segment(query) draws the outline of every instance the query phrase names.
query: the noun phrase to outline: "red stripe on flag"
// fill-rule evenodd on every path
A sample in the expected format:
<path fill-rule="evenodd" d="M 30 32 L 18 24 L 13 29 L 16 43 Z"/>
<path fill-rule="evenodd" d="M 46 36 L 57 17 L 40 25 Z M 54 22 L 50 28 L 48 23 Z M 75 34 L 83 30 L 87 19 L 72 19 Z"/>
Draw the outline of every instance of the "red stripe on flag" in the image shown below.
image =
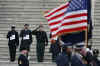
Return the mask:
<path fill-rule="evenodd" d="M 53 35 L 52 36 L 52 37 L 56 37 L 57 35 L 61 35 L 65 33 L 70 33 L 78 31 L 82 31 L 87 29 L 87 26 L 83 26 L 83 27 L 74 28 L 70 29 L 64 29 L 60 31 Z"/>
<path fill-rule="evenodd" d="M 58 30 L 58 27 L 51 29 L 51 32 Z"/>
<path fill-rule="evenodd" d="M 64 13 L 62 13 L 60 14 L 55 16 L 47 20 L 50 21 L 54 19 L 56 19 L 62 16 L 64 16 Z"/>
<path fill-rule="evenodd" d="M 83 30 L 87 29 L 87 26 L 83 26 L 81 27 L 69 29 L 65 29 L 61 30 L 58 32 L 57 31 L 57 35 L 58 35 L 62 34 L 66 32 L 67 33 L 79 31 L 83 31 Z"/>
<path fill-rule="evenodd" d="M 50 22 L 49 26 L 52 26 L 60 23 L 62 21 L 59 21 L 51 23 Z"/>
<path fill-rule="evenodd" d="M 64 23 L 60 26 L 65 26 L 70 25 L 82 23 L 87 23 L 87 20 L 82 20 L 78 21 L 76 21 Z"/>
<path fill-rule="evenodd" d="M 53 12 L 46 16 L 44 17 L 48 17 L 61 10 L 65 9 L 68 5 L 67 3 L 66 5 L 65 5 Z"/>
<path fill-rule="evenodd" d="M 67 15 L 64 19 L 77 18 L 75 17 L 87 16 L 87 13 L 82 13 L 80 14 L 76 14 L 68 16 Z"/>

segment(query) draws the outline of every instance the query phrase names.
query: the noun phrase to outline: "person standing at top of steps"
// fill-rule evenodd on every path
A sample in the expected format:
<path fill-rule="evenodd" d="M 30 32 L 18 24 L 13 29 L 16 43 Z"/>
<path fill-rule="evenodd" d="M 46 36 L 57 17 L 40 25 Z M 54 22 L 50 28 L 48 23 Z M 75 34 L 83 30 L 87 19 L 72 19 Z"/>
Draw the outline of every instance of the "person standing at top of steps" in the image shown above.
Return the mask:
<path fill-rule="evenodd" d="M 16 48 L 18 47 L 19 43 L 19 37 L 18 33 L 15 29 L 15 26 L 13 24 L 11 27 L 11 31 L 8 32 L 7 37 L 9 39 L 8 43 L 10 56 L 10 61 L 13 62 L 15 61 L 16 55 Z"/>
<path fill-rule="evenodd" d="M 27 59 L 28 57 L 28 53 L 30 50 L 30 46 L 32 42 L 32 37 L 31 30 L 29 30 L 29 24 L 25 24 L 24 27 L 23 31 L 22 29 L 20 33 L 21 40 L 20 51 L 25 50 L 29 51 L 27 53 Z"/>
<path fill-rule="evenodd" d="M 37 57 L 38 62 L 43 62 L 44 56 L 45 46 L 49 45 L 48 44 L 48 40 L 46 32 L 43 30 L 43 25 L 41 24 L 40 23 L 39 27 L 38 27 L 34 30 L 32 32 L 33 35 L 36 35 L 37 43 L 36 47 Z"/>
<path fill-rule="evenodd" d="M 29 61 L 26 55 L 28 52 L 27 50 L 22 50 L 20 55 L 18 59 L 18 66 L 29 66 Z"/>

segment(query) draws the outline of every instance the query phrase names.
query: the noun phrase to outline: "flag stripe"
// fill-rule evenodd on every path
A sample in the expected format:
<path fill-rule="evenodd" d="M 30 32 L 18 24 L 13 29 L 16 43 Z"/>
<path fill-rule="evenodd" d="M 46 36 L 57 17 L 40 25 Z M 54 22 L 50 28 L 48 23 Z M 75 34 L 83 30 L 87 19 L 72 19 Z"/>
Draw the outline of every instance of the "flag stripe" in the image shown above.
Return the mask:
<path fill-rule="evenodd" d="M 67 23 L 63 23 L 61 26 L 73 25 L 74 24 L 85 23 L 88 21 L 86 20 L 82 20 L 78 21 L 75 21 Z"/>
<path fill-rule="evenodd" d="M 67 15 L 66 13 L 64 17 L 72 15 L 79 14 L 87 13 L 87 10 L 77 10 L 79 11 L 68 12 Z"/>
<path fill-rule="evenodd" d="M 82 17 L 78 17 L 69 19 L 65 19 L 61 22 L 63 23 L 66 23 L 76 21 L 87 20 L 87 16 L 80 16 Z"/>
<path fill-rule="evenodd" d="M 56 16 L 65 12 L 66 10 L 66 8 L 63 9 L 55 13 L 48 17 L 45 18 L 50 19 L 53 17 L 57 17 Z"/>
<path fill-rule="evenodd" d="M 59 34 L 60 35 L 64 33 L 70 33 L 78 31 L 82 31 L 82 28 L 84 30 L 88 27 L 86 26 L 82 27 L 81 27 L 70 29 L 64 29 L 54 34 L 52 34 L 52 37 L 54 37 L 58 35 Z M 80 30 L 80 28 L 81 28 L 81 29 Z"/>
<path fill-rule="evenodd" d="M 87 26 L 87 23 L 80 23 L 78 24 L 72 25 L 62 26 L 56 31 L 52 32 L 52 36 L 53 35 L 57 33 L 62 31 L 60 30 L 67 29 L 74 29 L 74 28 Z M 81 28 L 79 29 L 82 30 Z M 68 31 L 67 30 L 67 32 L 68 32 Z M 72 30 L 72 32 L 73 32 L 73 31 Z"/>
<path fill-rule="evenodd" d="M 70 18 L 71 19 L 72 18 L 84 16 L 87 16 L 87 13 L 81 13 L 83 14 L 78 13 L 80 14 L 69 15 L 71 16 L 67 16 L 63 19 L 69 19 Z"/>
<path fill-rule="evenodd" d="M 54 22 L 49 24 L 49 26 L 52 26 L 60 23 L 62 21 L 57 21 L 59 22 Z"/>
<path fill-rule="evenodd" d="M 50 18 L 52 19 L 48 19 L 48 21 L 50 21 L 58 18 L 65 15 L 63 14 L 65 13 L 60 13 L 62 14 L 56 15 L 57 16 Z"/>
<path fill-rule="evenodd" d="M 58 27 L 51 29 L 51 32 L 57 31 L 58 29 Z"/>
<path fill-rule="evenodd" d="M 45 17 L 48 17 L 61 10 L 65 8 L 70 4 L 68 3 L 64 4 L 63 4 L 58 7 L 53 9 L 48 13 L 45 14 Z"/>
<path fill-rule="evenodd" d="M 61 34 L 65 32 L 68 33 L 72 32 L 81 31 L 85 30 L 87 27 L 88 26 L 83 26 L 85 27 L 80 27 L 69 29 L 63 29 L 56 34 L 56 35 Z M 80 30 L 80 28 L 81 28 L 81 29 Z M 54 36 L 55 36 L 55 35 L 54 34 Z"/>

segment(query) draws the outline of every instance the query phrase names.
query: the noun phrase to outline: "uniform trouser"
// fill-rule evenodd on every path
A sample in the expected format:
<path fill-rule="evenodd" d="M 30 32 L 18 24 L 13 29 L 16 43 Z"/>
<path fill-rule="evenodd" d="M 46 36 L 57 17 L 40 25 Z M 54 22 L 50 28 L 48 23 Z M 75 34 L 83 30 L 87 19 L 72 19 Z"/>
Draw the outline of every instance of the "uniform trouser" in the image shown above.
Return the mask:
<path fill-rule="evenodd" d="M 37 49 L 36 53 L 37 51 L 37 61 L 39 62 L 43 62 L 44 56 L 45 47 L 45 43 L 41 42 L 38 42 L 37 45 L 36 49 Z"/>
<path fill-rule="evenodd" d="M 58 54 L 52 53 L 52 61 L 55 62 L 57 55 Z"/>
<path fill-rule="evenodd" d="M 28 52 L 26 55 L 28 59 L 30 48 L 31 43 L 30 40 L 21 40 L 20 51 L 25 50 L 29 51 Z"/>
<path fill-rule="evenodd" d="M 15 61 L 16 55 L 16 46 L 9 46 L 9 51 L 10 57 L 10 61 Z"/>

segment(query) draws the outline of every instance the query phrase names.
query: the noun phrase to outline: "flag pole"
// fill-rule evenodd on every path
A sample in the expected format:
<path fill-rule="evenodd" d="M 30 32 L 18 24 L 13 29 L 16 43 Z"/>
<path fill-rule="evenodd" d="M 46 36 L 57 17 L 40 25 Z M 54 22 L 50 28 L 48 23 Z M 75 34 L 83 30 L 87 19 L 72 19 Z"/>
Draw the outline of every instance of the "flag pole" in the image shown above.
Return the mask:
<path fill-rule="evenodd" d="M 85 43 L 86 49 L 88 47 L 88 25 L 85 31 Z"/>

